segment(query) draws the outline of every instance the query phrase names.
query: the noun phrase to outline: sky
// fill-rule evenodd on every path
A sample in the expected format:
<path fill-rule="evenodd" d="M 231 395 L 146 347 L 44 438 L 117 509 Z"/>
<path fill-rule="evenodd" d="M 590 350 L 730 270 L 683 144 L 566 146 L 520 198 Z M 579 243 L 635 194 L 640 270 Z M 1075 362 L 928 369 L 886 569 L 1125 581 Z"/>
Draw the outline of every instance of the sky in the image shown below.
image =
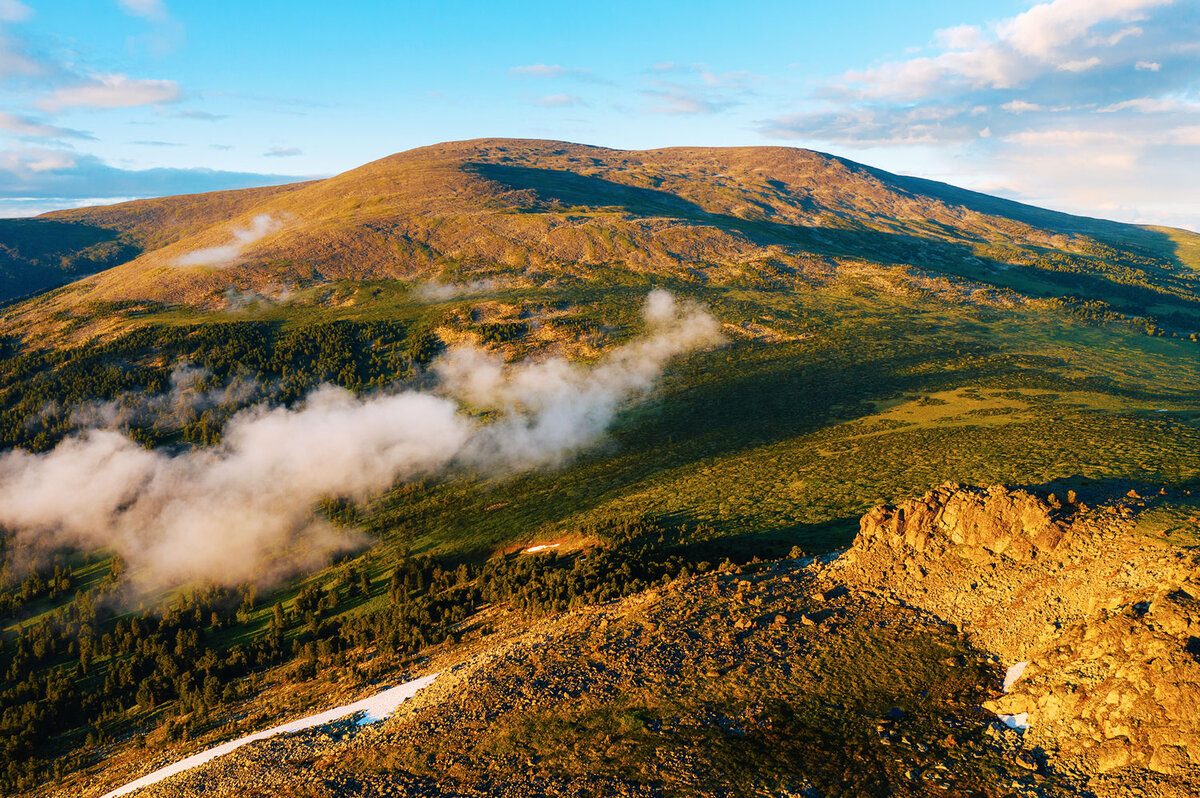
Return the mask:
<path fill-rule="evenodd" d="M 1200 0 L 921 0 L 698 2 L 612 0 L 602 3 L 367 0 L 0 0 L 0 216 L 30 215 L 54 208 L 281 182 L 338 173 L 392 153 L 442 141 L 486 137 L 550 138 L 620 148 L 773 145 L 812 148 L 904 174 L 921 176 L 1061 210 L 1116 220 L 1200 228 Z"/>

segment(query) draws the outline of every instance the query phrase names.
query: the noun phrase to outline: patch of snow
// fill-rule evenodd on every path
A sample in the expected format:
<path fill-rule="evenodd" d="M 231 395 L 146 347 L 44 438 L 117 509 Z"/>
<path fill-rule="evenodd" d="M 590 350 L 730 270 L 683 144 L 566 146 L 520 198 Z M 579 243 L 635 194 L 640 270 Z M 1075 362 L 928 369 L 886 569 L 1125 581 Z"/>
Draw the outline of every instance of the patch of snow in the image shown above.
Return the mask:
<path fill-rule="evenodd" d="M 1005 677 L 1003 685 L 1003 692 L 1008 693 L 1015 682 L 1021 677 L 1029 663 L 1028 661 L 1023 661 L 1015 664 L 1008 668 Z"/>
<path fill-rule="evenodd" d="M 525 553 L 534 553 L 546 550 L 558 548 L 563 544 L 559 543 L 552 544 L 541 544 L 530 547 L 524 550 Z"/>
<path fill-rule="evenodd" d="M 363 713 L 357 722 L 359 726 L 383 720 L 405 701 L 433 682 L 440 674 L 434 673 L 386 690 L 372 697 L 300 719 L 221 744 L 162 768 L 106 794 L 101 798 L 118 798 L 177 774 L 200 766 L 250 743 L 270 738 L 280 734 L 289 734 L 324 725 L 351 715 Z"/>
<path fill-rule="evenodd" d="M 1023 712 L 1013 715 L 1009 715 L 1001 714 L 997 716 L 999 720 L 1005 724 L 1008 728 L 1020 731 L 1029 729 L 1028 716 L 1028 712 Z"/>

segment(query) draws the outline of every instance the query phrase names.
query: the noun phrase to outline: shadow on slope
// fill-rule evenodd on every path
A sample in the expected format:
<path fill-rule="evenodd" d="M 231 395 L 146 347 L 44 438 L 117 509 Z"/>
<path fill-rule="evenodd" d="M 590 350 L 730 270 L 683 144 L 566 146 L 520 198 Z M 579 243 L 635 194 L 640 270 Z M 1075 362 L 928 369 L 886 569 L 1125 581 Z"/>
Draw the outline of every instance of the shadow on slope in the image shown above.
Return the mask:
<path fill-rule="evenodd" d="M 675 219 L 720 229 L 762 247 L 781 246 L 817 255 L 911 266 L 1037 297 L 1069 297 L 1079 300 L 1099 300 L 1134 315 L 1158 315 L 1186 333 L 1200 324 L 1200 309 L 1192 299 L 1200 293 L 1200 285 L 1176 273 L 1172 292 L 1150 282 L 1143 263 L 1115 272 L 1097 271 L 1089 258 L 1078 257 L 1066 267 L 1058 262 L 1014 268 L 1012 264 L 981 255 L 976 246 L 990 243 L 974 231 L 937 225 L 942 235 L 923 236 L 875 229 L 847 219 L 844 226 L 807 226 L 774 222 L 758 214 L 742 216 L 710 212 L 697 203 L 667 191 L 634 186 L 569 171 L 489 163 L 469 163 L 465 170 L 524 195 L 529 202 L 515 206 L 524 213 L 619 211 L 637 217 Z M 1178 244 L 1164 232 L 1048 211 L 922 179 L 901 177 L 843 160 L 848 169 L 872 175 L 915 199 L 933 198 L 994 217 L 1017 221 L 1056 233 L 1082 233 L 1124 247 L 1133 248 L 1178 272 L 1187 271 L 1177 254 Z M 1051 247 L 1024 245 L 1022 254 L 1033 258 L 1058 255 Z"/>
<path fill-rule="evenodd" d="M 138 256 L 142 251 L 124 239 L 118 231 L 79 222 L 67 222 L 44 219 L 0 219 L 0 304 L 52 288 L 123 263 Z"/>

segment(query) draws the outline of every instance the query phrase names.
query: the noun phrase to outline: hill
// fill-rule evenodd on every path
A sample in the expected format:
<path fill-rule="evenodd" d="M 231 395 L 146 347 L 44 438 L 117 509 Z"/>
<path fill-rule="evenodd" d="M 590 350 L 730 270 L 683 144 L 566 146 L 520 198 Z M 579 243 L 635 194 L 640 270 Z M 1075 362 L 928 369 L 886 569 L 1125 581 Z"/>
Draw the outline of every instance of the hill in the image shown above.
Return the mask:
<path fill-rule="evenodd" d="M 517 279 L 533 285 L 634 274 L 668 277 L 697 287 L 743 283 L 813 284 L 864 264 L 904 265 L 928 275 L 968 280 L 1039 297 L 1065 297 L 1128 316 L 1151 317 L 1164 328 L 1189 333 L 1199 329 L 1200 263 L 1194 259 L 1195 235 L 1125 225 L 1050 212 L 928 181 L 901 177 L 823 154 L 790 148 L 684 148 L 631 152 L 557 142 L 482 140 L 437 145 L 397 154 L 329 179 L 290 186 L 126 203 L 112 208 L 59 212 L 23 225 L 51 236 L 53 224 L 72 224 L 78 235 L 111 236 L 126 248 L 97 251 L 100 241 L 80 240 L 74 273 L 124 262 L 8 318 L 40 336 L 56 328 L 45 317 L 80 319 L 73 336 L 97 329 L 85 319 L 98 305 L 213 310 L 228 305 L 228 287 L 260 294 L 286 290 L 296 303 L 328 305 L 328 286 L 339 281 Z M 228 260 L 195 263 L 194 253 L 231 246 Z M 271 220 L 261 235 L 248 235 L 257 220 Z"/>

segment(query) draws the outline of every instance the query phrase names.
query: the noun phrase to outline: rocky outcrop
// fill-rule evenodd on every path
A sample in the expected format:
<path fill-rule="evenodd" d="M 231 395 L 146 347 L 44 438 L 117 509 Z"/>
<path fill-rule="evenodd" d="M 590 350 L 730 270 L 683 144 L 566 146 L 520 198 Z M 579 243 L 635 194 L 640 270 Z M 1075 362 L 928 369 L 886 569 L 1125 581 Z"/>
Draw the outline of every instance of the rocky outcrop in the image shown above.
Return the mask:
<path fill-rule="evenodd" d="M 1067 495 L 1066 500 L 1001 486 L 986 489 L 945 485 L 901 506 L 881 506 L 862 517 L 861 530 L 850 552 L 827 567 L 823 575 L 916 606 L 956 625 L 975 645 L 997 655 L 1006 666 L 1028 663 L 1009 690 L 984 706 L 1001 716 L 1027 716 L 1024 746 L 1051 752 L 1052 766 L 1084 775 L 1099 794 L 1123 794 L 1132 779 L 1153 784 L 1152 794 L 1196 795 L 1200 781 L 1200 552 L 1169 543 L 1138 525 L 1144 504 L 1137 495 L 1092 508 Z"/>

